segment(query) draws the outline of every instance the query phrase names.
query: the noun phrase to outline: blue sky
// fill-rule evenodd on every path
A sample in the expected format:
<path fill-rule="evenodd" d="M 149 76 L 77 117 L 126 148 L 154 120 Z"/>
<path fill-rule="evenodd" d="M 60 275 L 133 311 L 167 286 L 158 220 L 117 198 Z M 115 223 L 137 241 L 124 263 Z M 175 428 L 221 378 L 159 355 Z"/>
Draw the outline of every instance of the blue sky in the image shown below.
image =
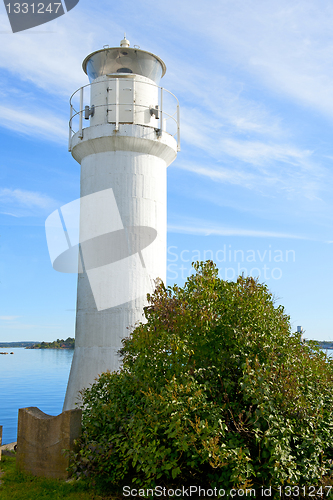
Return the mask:
<path fill-rule="evenodd" d="M 151 0 L 119 2 L 80 0 L 79 4 L 67 14 L 49 23 L 20 33 L 12 34 L 4 5 L 0 5 L 0 117 L 1 137 L 0 204 L 0 341 L 39 340 L 49 341 L 74 335 L 76 294 L 76 276 L 58 273 L 52 269 L 45 239 L 45 219 L 53 210 L 79 197 L 79 166 L 67 151 L 69 96 L 88 80 L 80 67 L 84 57 L 105 45 L 118 46 L 125 31 L 130 42 L 161 57 L 168 68 L 161 84 L 177 96 L 181 106 L 181 150 L 175 162 L 168 167 L 168 284 L 182 284 L 191 270 L 191 260 L 214 258 L 224 279 L 235 279 L 239 271 L 260 276 L 290 316 L 293 327 L 302 324 L 307 338 L 333 340 L 332 276 L 333 156 L 333 5 L 327 1 L 303 0 L 241 0 L 156 2 Z"/>

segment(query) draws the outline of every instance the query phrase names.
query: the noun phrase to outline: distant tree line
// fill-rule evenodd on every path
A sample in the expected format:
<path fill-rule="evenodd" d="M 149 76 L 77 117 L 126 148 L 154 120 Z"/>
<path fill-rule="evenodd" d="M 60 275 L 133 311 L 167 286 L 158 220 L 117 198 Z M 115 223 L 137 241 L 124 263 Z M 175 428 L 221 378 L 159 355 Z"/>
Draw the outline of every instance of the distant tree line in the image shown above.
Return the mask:
<path fill-rule="evenodd" d="M 75 346 L 75 339 L 69 337 L 65 340 L 61 339 L 57 339 L 56 341 L 50 342 L 46 342 L 36 343 L 30 346 L 25 347 L 28 349 L 50 349 L 48 348 L 55 349 L 73 349 Z"/>
<path fill-rule="evenodd" d="M 27 347 L 32 345 L 36 342 L 30 341 L 24 341 L 20 342 L 0 342 L 0 348 L 9 348 L 11 347 L 16 348 Z"/>
<path fill-rule="evenodd" d="M 326 349 L 333 349 L 333 342 L 329 341 L 318 341 L 318 344 L 320 348 L 325 350 Z"/>

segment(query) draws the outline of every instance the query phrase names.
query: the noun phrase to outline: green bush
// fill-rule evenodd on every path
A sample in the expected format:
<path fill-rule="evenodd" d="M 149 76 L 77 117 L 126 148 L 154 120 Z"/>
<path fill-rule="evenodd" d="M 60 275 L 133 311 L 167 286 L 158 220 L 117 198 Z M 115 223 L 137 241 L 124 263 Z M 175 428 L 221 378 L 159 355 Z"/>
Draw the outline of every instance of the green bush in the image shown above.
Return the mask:
<path fill-rule="evenodd" d="M 267 287 L 252 278 L 239 277 L 236 283 L 220 280 L 214 263 L 194 263 L 196 273 L 189 277 L 183 288 L 176 286 L 167 288 L 160 281 L 145 310 L 146 322 L 137 326 L 130 337 L 124 340 L 122 349 L 123 367 L 119 373 L 105 373 L 89 388 L 82 392 L 83 430 L 79 453 L 74 457 L 72 472 L 86 476 L 100 489 L 120 492 L 123 485 L 136 485 L 141 487 L 198 485 L 202 487 L 245 488 L 272 487 L 273 498 L 281 498 L 278 487 L 289 485 L 303 486 L 303 493 L 310 486 L 331 484 L 330 474 L 333 455 L 333 363 L 314 343 L 303 344 L 299 334 L 291 331 L 289 319 L 282 306 L 276 307 Z"/>

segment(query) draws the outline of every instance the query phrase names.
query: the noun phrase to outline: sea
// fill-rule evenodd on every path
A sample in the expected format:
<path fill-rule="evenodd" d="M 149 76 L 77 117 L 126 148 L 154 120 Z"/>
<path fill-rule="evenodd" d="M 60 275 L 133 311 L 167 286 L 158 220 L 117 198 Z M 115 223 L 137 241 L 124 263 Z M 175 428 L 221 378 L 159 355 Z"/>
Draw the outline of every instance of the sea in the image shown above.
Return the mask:
<path fill-rule="evenodd" d="M 36 407 L 48 415 L 56 416 L 62 412 L 65 395 L 74 349 L 36 349 L 14 348 L 0 348 L 0 352 L 11 352 L 15 354 L 0 355 L 0 423 L 3 427 L 2 443 L 6 444 L 17 441 L 17 425 L 19 408 Z"/>
<path fill-rule="evenodd" d="M 37 407 L 46 414 L 55 416 L 61 413 L 63 405 L 74 349 L 36 349 L 14 348 L 0 348 L 0 352 L 11 352 L 15 354 L 0 355 L 0 423 L 3 427 L 3 436 L 2 443 L 6 444 L 17 441 L 17 425 L 19 408 L 32 407 Z M 328 350 L 328 355 L 333 356 L 333 350 Z"/>

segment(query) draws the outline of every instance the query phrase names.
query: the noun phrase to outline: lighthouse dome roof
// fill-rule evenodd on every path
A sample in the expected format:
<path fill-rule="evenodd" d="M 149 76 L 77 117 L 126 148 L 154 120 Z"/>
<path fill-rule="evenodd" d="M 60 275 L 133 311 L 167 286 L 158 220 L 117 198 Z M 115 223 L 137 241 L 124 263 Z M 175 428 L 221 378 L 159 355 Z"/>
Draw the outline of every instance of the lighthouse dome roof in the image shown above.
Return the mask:
<path fill-rule="evenodd" d="M 144 76 L 152 80 L 158 84 L 160 79 L 164 76 L 166 69 L 165 63 L 157 56 L 149 52 L 136 48 L 131 48 L 123 44 L 123 46 L 114 48 L 106 47 L 92 53 L 85 58 L 82 65 L 84 72 L 88 75 L 90 82 L 103 75 L 107 75 L 123 73 L 131 73 Z"/>

